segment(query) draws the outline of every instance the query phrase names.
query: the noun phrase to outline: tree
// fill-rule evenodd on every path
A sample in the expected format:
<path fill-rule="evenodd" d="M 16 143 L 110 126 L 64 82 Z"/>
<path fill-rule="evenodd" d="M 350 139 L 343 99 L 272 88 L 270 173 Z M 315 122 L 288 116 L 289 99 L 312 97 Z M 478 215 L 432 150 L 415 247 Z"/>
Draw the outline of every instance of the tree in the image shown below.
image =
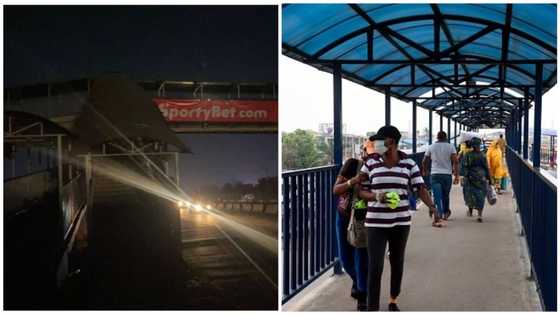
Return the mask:
<path fill-rule="evenodd" d="M 322 152 L 318 150 L 318 145 L 316 137 L 311 131 L 298 129 L 293 132 L 282 134 L 282 163 L 283 170 L 287 170 L 302 169 L 321 165 L 324 158 Z"/>
<path fill-rule="evenodd" d="M 333 140 L 331 139 L 327 139 L 326 141 L 319 139 L 317 139 L 317 147 L 321 157 L 319 165 L 327 165 L 334 164 L 334 155 Z"/>

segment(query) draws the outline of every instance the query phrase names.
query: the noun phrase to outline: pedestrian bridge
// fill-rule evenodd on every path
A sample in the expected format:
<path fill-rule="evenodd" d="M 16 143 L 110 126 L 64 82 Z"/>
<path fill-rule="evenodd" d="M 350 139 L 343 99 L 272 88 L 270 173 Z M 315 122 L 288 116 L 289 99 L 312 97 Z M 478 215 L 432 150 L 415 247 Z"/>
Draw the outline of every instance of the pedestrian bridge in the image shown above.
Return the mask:
<path fill-rule="evenodd" d="M 311 169 L 284 172 L 282 176 L 282 301 L 284 310 L 353 310 L 355 304 L 349 297 L 349 278 L 342 274 L 335 243 L 335 200 L 331 189 L 342 162 L 342 78 L 385 94 L 385 125 L 391 125 L 391 98 L 411 103 L 412 130 L 417 130 L 417 106 L 429 110 L 429 134 L 433 136 L 433 113 L 439 114 L 439 130 L 444 130 L 443 117 L 447 118 L 447 137 L 454 140 L 462 130 L 477 131 L 484 128 L 504 128 L 508 146 L 505 153 L 512 186 L 509 193 L 500 196 L 498 204 L 487 208 L 485 222 L 481 224 L 466 218 L 460 188 L 453 188 L 452 220 L 447 228 L 440 230 L 431 227 L 424 206 L 416 215 L 409 240 L 400 304 L 404 310 L 538 310 L 557 311 L 557 181 L 546 176 L 541 168 L 541 140 L 542 96 L 556 84 L 556 5 L 502 4 L 290 4 L 283 6 L 282 54 L 333 75 L 333 137 L 334 165 Z M 424 155 L 417 150 L 416 132 L 412 132 L 412 158 L 419 164 Z M 529 111 L 532 107 L 534 114 L 531 126 L 533 137 L 529 137 Z M 387 296 L 381 296 L 380 304 L 387 302 Z M 388 276 L 386 263 L 384 278 Z"/>

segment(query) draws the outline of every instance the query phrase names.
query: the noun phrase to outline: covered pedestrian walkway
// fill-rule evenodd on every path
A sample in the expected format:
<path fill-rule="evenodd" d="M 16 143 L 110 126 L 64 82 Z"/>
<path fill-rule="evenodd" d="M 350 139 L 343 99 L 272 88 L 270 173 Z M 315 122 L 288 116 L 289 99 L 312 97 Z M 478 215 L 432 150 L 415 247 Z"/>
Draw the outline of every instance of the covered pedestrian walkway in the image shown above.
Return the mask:
<path fill-rule="evenodd" d="M 417 106 L 429 110 L 429 134 L 434 135 L 432 113 L 440 114 L 439 130 L 444 130 L 443 117 L 448 119 L 447 130 L 450 140 L 462 131 L 504 127 L 508 146 L 505 153 L 514 191 L 509 195 L 503 195 L 494 210 L 489 210 L 489 223 L 478 226 L 472 225 L 458 212 L 449 229 L 435 231 L 423 226 L 428 222 L 424 212 L 414 220 L 407 260 L 401 303 L 408 310 L 538 310 L 533 302 L 526 277 L 533 280 L 539 308 L 556 311 L 556 249 L 557 185 L 540 172 L 542 96 L 556 84 L 557 63 L 556 32 L 557 7 L 553 4 L 290 4 L 282 7 L 282 46 L 284 55 L 333 74 L 334 165 L 318 168 L 283 173 L 282 238 L 283 306 L 312 310 L 315 305 L 327 305 L 347 295 L 324 289 L 317 298 L 305 299 L 309 289 L 322 286 L 318 279 L 325 279 L 332 267 L 337 285 L 344 282 L 335 244 L 334 225 L 335 200 L 330 191 L 342 160 L 342 77 L 385 94 L 385 125 L 391 124 L 391 97 L 411 103 L 412 129 L 417 131 Z M 451 236 L 442 239 L 439 247 L 420 240 L 431 238 L 437 232 Z M 532 149 L 529 153 L 529 108 L 534 108 Z M 423 157 L 423 152 L 416 152 L 416 132 L 412 132 L 413 141 L 411 157 L 419 163 Z M 520 252 L 527 243 L 527 272 Z M 450 271 L 445 279 L 429 266 Z M 473 232 L 474 243 L 457 241 Z M 520 229 L 514 225 L 517 209 L 520 217 Z M 496 238 L 504 241 L 498 246 L 488 246 Z M 495 292 L 501 296 L 485 297 L 484 292 Z M 463 202 L 456 195 L 452 208 Z M 372 112 L 382 110 L 381 106 L 371 105 Z"/>

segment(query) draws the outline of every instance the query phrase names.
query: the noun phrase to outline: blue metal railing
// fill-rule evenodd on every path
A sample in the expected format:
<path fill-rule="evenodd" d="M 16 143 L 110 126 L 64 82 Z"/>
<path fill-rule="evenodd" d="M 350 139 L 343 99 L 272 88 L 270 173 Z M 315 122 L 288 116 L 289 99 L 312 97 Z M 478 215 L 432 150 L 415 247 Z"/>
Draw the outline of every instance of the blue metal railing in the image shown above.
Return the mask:
<path fill-rule="evenodd" d="M 287 301 L 333 265 L 337 259 L 337 253 L 335 229 L 335 197 L 332 193 L 332 186 L 335 182 L 339 167 L 335 165 L 287 172 L 282 173 L 282 218 L 283 292 L 282 304 Z"/>
<path fill-rule="evenodd" d="M 557 307 L 557 208 L 557 187 L 536 170 L 509 147 L 506 150 L 506 157 L 512 184 L 521 218 L 523 231 L 527 241 L 531 263 L 531 274 L 536 278 L 540 297 L 546 311 L 556 311 Z"/>

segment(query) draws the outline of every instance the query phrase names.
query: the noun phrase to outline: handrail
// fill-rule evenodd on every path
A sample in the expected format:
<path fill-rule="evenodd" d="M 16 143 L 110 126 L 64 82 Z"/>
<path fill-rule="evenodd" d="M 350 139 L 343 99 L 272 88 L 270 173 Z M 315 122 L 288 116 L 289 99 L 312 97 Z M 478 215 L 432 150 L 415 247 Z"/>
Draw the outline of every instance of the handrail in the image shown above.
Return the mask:
<path fill-rule="evenodd" d="M 513 154 L 520 159 L 522 163 L 526 165 L 531 171 L 535 172 L 535 175 L 539 176 L 539 178 L 543 180 L 551 189 L 557 190 L 557 184 L 553 182 L 542 173 L 540 168 L 535 168 L 530 160 L 525 160 L 522 155 L 518 153 L 512 148 L 508 145 L 506 145 L 508 149 L 512 150 L 511 151 L 511 154 Z"/>
<path fill-rule="evenodd" d="M 4 179 L 4 183 L 8 183 L 8 182 L 16 180 L 30 176 L 45 172 L 49 172 L 56 168 L 47 168 L 45 169 L 39 170 L 22 175 L 17 176 L 9 178 Z"/>
<path fill-rule="evenodd" d="M 306 173 L 308 172 L 319 171 L 329 168 L 333 168 L 337 167 L 336 165 L 332 164 L 331 165 L 321 166 L 303 169 L 293 170 L 284 171 L 282 172 L 282 176 L 287 175 L 296 175 Z"/>

